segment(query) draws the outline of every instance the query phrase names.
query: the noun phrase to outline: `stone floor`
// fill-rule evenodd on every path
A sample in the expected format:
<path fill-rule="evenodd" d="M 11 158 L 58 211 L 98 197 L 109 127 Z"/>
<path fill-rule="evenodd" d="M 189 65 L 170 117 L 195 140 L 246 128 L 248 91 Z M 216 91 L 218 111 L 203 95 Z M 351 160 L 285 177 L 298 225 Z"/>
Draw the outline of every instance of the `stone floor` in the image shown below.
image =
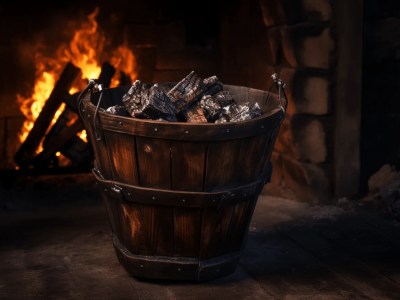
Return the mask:
<path fill-rule="evenodd" d="M 338 205 L 314 206 L 285 199 L 264 195 L 259 198 L 251 224 L 247 243 L 235 273 L 220 279 L 199 283 L 189 283 L 142 280 L 129 276 L 118 262 L 112 246 L 111 234 L 105 210 L 99 198 L 90 173 L 64 176 L 44 176 L 3 181 L 0 189 L 0 299 L 228 299 L 400 299 L 400 225 L 383 210 L 363 205 L 355 200 Z"/>

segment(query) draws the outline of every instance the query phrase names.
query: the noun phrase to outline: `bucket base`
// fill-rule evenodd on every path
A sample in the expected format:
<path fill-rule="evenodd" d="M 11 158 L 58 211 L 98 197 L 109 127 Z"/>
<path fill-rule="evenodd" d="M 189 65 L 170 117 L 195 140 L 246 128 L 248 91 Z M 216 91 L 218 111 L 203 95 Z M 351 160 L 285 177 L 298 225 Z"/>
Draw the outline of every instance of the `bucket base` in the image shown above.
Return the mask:
<path fill-rule="evenodd" d="M 135 277 L 153 279 L 175 280 L 196 281 L 203 281 L 212 280 L 232 274 L 235 270 L 240 258 L 240 253 L 236 252 L 206 260 L 199 260 L 194 258 L 159 256 L 153 256 L 135 255 L 131 253 L 121 243 L 118 238 L 114 234 L 113 242 L 117 257 L 120 263 L 131 276 Z"/>

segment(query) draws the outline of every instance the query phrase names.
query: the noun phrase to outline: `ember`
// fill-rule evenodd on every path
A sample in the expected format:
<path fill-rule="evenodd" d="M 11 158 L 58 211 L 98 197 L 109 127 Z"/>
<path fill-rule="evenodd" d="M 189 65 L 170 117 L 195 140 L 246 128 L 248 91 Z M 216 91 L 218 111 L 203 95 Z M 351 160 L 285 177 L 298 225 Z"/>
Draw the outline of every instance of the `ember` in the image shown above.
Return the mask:
<path fill-rule="evenodd" d="M 172 122 L 180 121 L 194 123 L 216 123 L 235 122 L 247 120 L 261 116 L 262 112 L 257 102 L 251 108 L 248 102 L 241 105 L 236 104 L 235 100 L 228 91 L 223 91 L 223 84 L 218 80 L 217 76 L 212 76 L 205 79 L 200 78 L 193 70 L 183 79 L 168 91 L 161 85 L 157 84 L 147 87 L 139 80 L 135 81 L 127 93 L 122 97 L 122 101 L 129 115 L 136 118 L 171 121 Z M 105 111 L 114 114 L 119 114 L 115 108 L 110 108 Z M 118 112 L 122 109 L 118 107 Z"/>

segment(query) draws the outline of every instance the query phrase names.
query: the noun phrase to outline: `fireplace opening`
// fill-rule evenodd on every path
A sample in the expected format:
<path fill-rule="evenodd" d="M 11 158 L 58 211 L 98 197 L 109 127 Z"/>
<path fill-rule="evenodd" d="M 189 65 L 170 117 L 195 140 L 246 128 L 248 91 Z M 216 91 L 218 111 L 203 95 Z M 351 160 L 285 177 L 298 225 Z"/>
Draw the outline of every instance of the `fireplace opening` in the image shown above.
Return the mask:
<path fill-rule="evenodd" d="M 394 89 L 397 77 L 396 34 L 387 28 L 399 21 L 387 6 L 376 6 L 375 1 L 286 1 L 270 0 L 248 1 L 207 1 L 192 10 L 182 1 L 120 1 L 116 2 L 102 1 L 82 4 L 77 1 L 61 2 L 43 5 L 30 3 L 23 12 L 13 3 L 1 4 L 2 31 L 0 47 L 2 67 L 0 105 L 0 170 L 21 168 L 14 158 L 24 140 L 20 141 L 19 135 L 27 118 L 21 111 L 23 100 L 31 99 L 40 76 L 45 80 L 48 69 L 55 73 L 51 80 L 54 85 L 67 64 L 71 63 L 83 73 L 84 68 L 76 61 L 77 53 L 92 52 L 96 72 L 76 78 L 67 93 L 76 96 L 90 77 L 98 77 L 104 64 L 108 64 L 116 70 L 109 83 L 111 87 L 137 79 L 150 83 L 180 80 L 193 69 L 201 76 L 217 75 L 223 83 L 268 90 L 271 85 L 270 75 L 277 72 L 286 83 L 289 100 L 288 117 L 281 129 L 272 158 L 273 177 L 265 192 L 308 202 L 328 202 L 335 198 L 356 196 L 367 191 L 369 177 L 385 163 L 398 165 L 398 143 L 391 133 L 398 127 L 398 108 Z M 49 164 L 53 167 L 71 165 L 72 160 L 57 149 Z M 80 28 L 87 30 L 89 35 L 81 37 L 91 48 L 79 44 L 74 48 L 71 44 Z M 73 124 L 74 112 L 64 115 L 66 124 Z M 74 163 L 89 162 L 91 153 L 86 153 L 82 160 L 76 159 Z M 40 69 L 39 60 L 48 59 L 46 69 Z M 41 151 L 40 142 L 34 151 Z M 77 136 L 85 143 L 83 136 Z"/>

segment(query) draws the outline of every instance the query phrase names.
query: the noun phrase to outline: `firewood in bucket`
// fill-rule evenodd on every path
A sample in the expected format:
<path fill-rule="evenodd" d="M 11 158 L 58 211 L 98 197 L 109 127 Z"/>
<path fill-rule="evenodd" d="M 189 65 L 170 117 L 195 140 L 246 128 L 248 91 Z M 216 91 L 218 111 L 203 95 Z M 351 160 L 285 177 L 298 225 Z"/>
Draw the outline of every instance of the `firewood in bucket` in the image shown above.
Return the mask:
<path fill-rule="evenodd" d="M 190 107 L 182 113 L 183 117 L 187 123 L 207 123 L 208 121 L 203 110 L 201 106 L 197 105 L 194 105 Z"/>
<path fill-rule="evenodd" d="M 125 107 L 126 106 L 116 105 L 114 106 L 109 107 L 104 111 L 106 112 L 114 115 L 125 116 L 130 116 Z"/>
<path fill-rule="evenodd" d="M 186 108 L 192 103 L 200 99 L 202 95 L 208 94 L 212 95 L 222 90 L 222 84 L 216 76 L 212 76 L 205 79 L 200 78 L 193 70 L 183 79 L 168 92 L 168 95 L 171 99 L 177 111 L 179 112 Z"/>
<path fill-rule="evenodd" d="M 258 103 L 257 102 L 253 105 L 254 106 L 250 108 L 250 113 L 251 119 L 258 117 L 262 115 L 262 112 L 260 107 Z"/>
<path fill-rule="evenodd" d="M 222 107 L 214 97 L 210 95 L 206 95 L 201 98 L 200 102 L 200 106 L 204 112 L 206 117 L 209 122 L 213 122 L 218 119 L 222 111 Z"/>
<path fill-rule="evenodd" d="M 176 121 L 175 109 L 170 99 L 162 88 L 156 84 L 147 89 L 145 88 L 140 80 L 136 80 L 128 92 L 123 96 L 122 100 L 127 111 L 132 117 L 148 119 L 157 119 L 161 118 L 170 121 Z"/>
<path fill-rule="evenodd" d="M 143 85 L 141 81 L 140 80 L 136 80 L 131 87 L 127 93 L 122 97 L 122 101 L 127 110 L 130 115 L 134 117 L 135 116 L 135 112 L 141 109 L 142 105 L 142 93 Z"/>
<path fill-rule="evenodd" d="M 201 95 L 206 95 L 204 94 L 210 95 L 214 95 L 222 91 L 223 89 L 223 85 L 216 76 L 212 76 L 203 80 L 203 84 L 204 90 Z"/>
<path fill-rule="evenodd" d="M 248 102 L 241 105 L 236 104 L 235 100 L 229 92 L 223 90 L 223 85 L 216 76 L 211 76 L 204 79 L 200 78 L 193 70 L 184 78 L 168 91 L 165 86 L 156 84 L 149 87 L 144 85 L 140 80 L 136 80 L 126 94 L 122 97 L 122 101 L 129 115 L 136 118 L 141 118 L 166 121 L 177 121 L 202 123 L 209 122 L 221 123 L 228 122 L 236 122 L 246 120 L 260 116 L 262 113 L 260 107 L 257 103 L 250 107 Z M 118 112 L 123 113 L 123 109 L 119 108 L 110 108 L 108 112 L 118 114 Z"/>
<path fill-rule="evenodd" d="M 200 103 L 200 105 L 205 113 L 206 117 L 209 122 L 214 122 L 218 119 L 219 119 L 223 109 L 223 107 L 227 106 L 231 104 L 235 103 L 235 101 L 231 94 L 227 91 L 220 91 L 212 96 L 210 95 L 205 95 L 201 98 Z"/>
<path fill-rule="evenodd" d="M 216 94 L 213 96 L 215 99 L 219 104 L 222 107 L 235 103 L 235 101 L 232 95 L 227 91 L 220 91 L 220 92 Z"/>
<path fill-rule="evenodd" d="M 257 117 L 261 115 L 261 110 L 258 104 L 259 103 L 255 103 L 251 109 L 248 102 L 247 102 L 242 105 L 239 105 L 235 103 L 227 106 L 223 107 L 220 117 L 215 123 L 236 122 L 248 120 Z"/>

